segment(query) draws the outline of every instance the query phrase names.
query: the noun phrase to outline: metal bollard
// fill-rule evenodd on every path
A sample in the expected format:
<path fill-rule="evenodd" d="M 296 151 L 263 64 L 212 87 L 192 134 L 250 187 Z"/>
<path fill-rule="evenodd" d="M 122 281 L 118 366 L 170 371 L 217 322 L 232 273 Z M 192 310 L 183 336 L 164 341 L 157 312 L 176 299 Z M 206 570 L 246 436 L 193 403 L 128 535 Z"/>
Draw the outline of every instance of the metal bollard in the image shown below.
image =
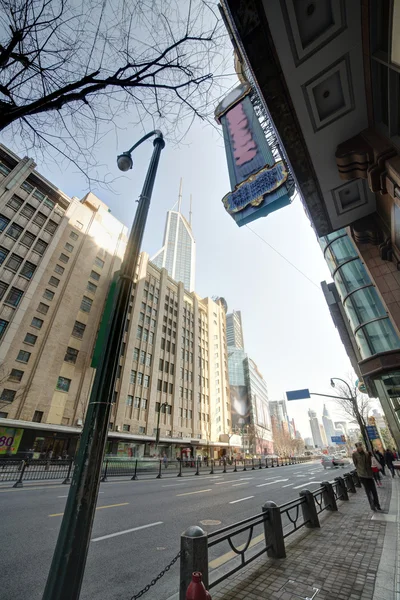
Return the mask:
<path fill-rule="evenodd" d="M 356 493 L 356 489 L 354 483 L 351 473 L 348 473 L 344 474 L 344 479 L 346 487 L 348 492 L 352 493 Z"/>
<path fill-rule="evenodd" d="M 259 469 L 262 469 L 262 465 L 261 458 L 259 460 Z"/>
<path fill-rule="evenodd" d="M 323 497 L 324 503 L 327 509 L 328 510 L 334 512 L 338 511 L 338 509 L 336 499 L 334 493 L 333 487 L 331 483 L 323 480 L 322 485 L 323 489 L 324 487 L 323 493 Z"/>
<path fill-rule="evenodd" d="M 355 487 L 361 488 L 361 483 L 358 475 L 356 470 L 352 470 L 354 471 L 351 471 L 351 475 L 352 475 Z"/>
<path fill-rule="evenodd" d="M 234 468 L 233 472 L 237 472 L 237 462 L 235 458 L 234 463 Z"/>
<path fill-rule="evenodd" d="M 25 460 L 22 460 L 20 474 L 18 479 L 16 482 L 13 486 L 13 488 L 19 488 L 23 487 L 23 481 L 22 483 L 24 472 L 25 472 L 26 464 L 27 464 Z"/>
<path fill-rule="evenodd" d="M 162 462 L 163 461 L 159 460 L 159 470 L 158 474 L 156 478 L 160 479 L 161 477 L 162 479 Z"/>
<path fill-rule="evenodd" d="M 316 508 L 315 500 L 313 495 L 311 491 L 306 489 L 300 492 L 300 497 L 306 499 L 301 505 L 303 517 L 305 524 L 306 528 L 319 528 L 320 526 L 319 519 Z"/>
<path fill-rule="evenodd" d="M 336 477 L 334 480 L 337 482 L 338 486 L 338 499 L 342 499 L 344 501 L 348 501 L 349 499 L 347 489 L 343 478 L 341 477 Z"/>
<path fill-rule="evenodd" d="M 251 460 L 252 464 L 252 469 L 250 470 L 255 470 L 254 461 L 253 457 Z"/>
<path fill-rule="evenodd" d="M 212 458 L 211 461 L 211 470 L 209 474 L 211 475 L 214 474 L 214 462 Z"/>
<path fill-rule="evenodd" d="M 264 533 L 266 546 L 271 546 L 267 551 L 267 555 L 272 558 L 286 558 L 285 544 L 284 542 L 282 521 L 280 509 L 273 501 L 267 501 L 262 508 L 263 512 L 267 513 L 267 517 L 264 521 Z"/>
<path fill-rule="evenodd" d="M 226 460 L 223 460 L 223 473 L 227 473 L 226 466 Z"/>
<path fill-rule="evenodd" d="M 62 483 L 63 484 L 69 484 L 71 483 L 71 479 L 70 477 L 73 461 L 73 459 L 71 459 L 69 463 L 68 471 L 66 476 Z"/>
<path fill-rule="evenodd" d="M 203 576 L 203 581 L 206 588 L 208 588 L 208 536 L 199 526 L 190 526 L 181 536 L 180 578 L 180 583 L 179 600 L 185 600 L 187 589 L 192 579 L 193 572 L 201 572 Z"/>
<path fill-rule="evenodd" d="M 196 471 L 195 475 L 198 476 L 200 474 L 199 471 L 199 459 L 197 459 L 196 464 L 197 462 L 196 467 Z"/>
<path fill-rule="evenodd" d="M 246 464 L 246 459 L 244 459 L 243 463 L 244 467 L 243 465 L 243 471 L 247 471 Z"/>
<path fill-rule="evenodd" d="M 135 463 L 134 473 L 131 479 L 131 481 L 137 480 L 138 479 L 137 474 L 137 467 L 138 461 L 136 458 Z"/>
<path fill-rule="evenodd" d="M 268 465 L 268 458 L 266 458 L 265 460 L 266 466 L 265 464 L 265 468 L 269 468 Z"/>
<path fill-rule="evenodd" d="M 101 482 L 106 482 L 107 480 L 108 463 L 108 460 L 106 460 L 105 463 L 105 469 L 103 477 L 101 478 Z"/>

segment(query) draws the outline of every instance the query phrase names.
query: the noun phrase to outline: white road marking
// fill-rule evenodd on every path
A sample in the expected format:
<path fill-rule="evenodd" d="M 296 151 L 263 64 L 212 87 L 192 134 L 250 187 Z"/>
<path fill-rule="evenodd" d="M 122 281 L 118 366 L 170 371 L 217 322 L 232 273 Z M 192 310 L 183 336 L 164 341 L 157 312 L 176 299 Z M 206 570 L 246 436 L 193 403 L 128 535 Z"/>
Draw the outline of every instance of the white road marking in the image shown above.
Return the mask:
<path fill-rule="evenodd" d="M 178 493 L 177 497 L 182 496 L 197 494 L 205 492 L 209 492 L 213 490 L 210 489 L 203 489 L 205 490 L 201 490 L 190 492 L 179 494 Z"/>
<path fill-rule="evenodd" d="M 227 484 L 230 482 L 228 481 L 224 481 L 222 482 L 216 482 L 215 485 L 220 485 Z"/>
<path fill-rule="evenodd" d="M 246 485 L 249 483 L 245 482 L 243 483 L 233 484 L 232 487 L 234 487 Z"/>
<path fill-rule="evenodd" d="M 293 475 L 297 475 L 295 474 L 300 473 L 303 471 L 297 471 L 299 472 L 294 472 Z"/>
<path fill-rule="evenodd" d="M 156 526 L 160 525 L 164 522 L 158 521 L 160 522 L 156 522 L 141 526 L 122 531 L 92 539 L 91 542 L 96 542 L 111 538 L 129 533 L 137 531 Z"/>
<path fill-rule="evenodd" d="M 161 486 L 164 488 L 173 487 L 181 485 L 186 485 L 186 482 L 180 482 L 178 483 L 166 485 Z"/>
<path fill-rule="evenodd" d="M 298 486 L 293 487 L 293 489 L 298 489 L 304 487 L 305 487 L 311 484 L 311 485 L 316 483 L 320 483 L 321 482 L 311 481 L 308 482 Z"/>
<path fill-rule="evenodd" d="M 247 497 L 233 501 L 229 502 L 229 504 L 233 504 L 244 501 L 250 499 L 254 498 L 254 496 L 251 496 Z"/>
<path fill-rule="evenodd" d="M 282 489 L 288 487 L 295 485 L 292 483 L 290 484 L 288 484 L 284 486 L 282 486 Z"/>
<path fill-rule="evenodd" d="M 276 483 L 288 481 L 288 479 L 277 479 L 279 480 L 269 482 L 267 483 L 257 485 L 256 487 L 261 487 L 275 484 Z"/>
<path fill-rule="evenodd" d="M 255 477 L 250 477 L 246 478 L 239 478 L 239 481 L 242 481 L 251 480 Z"/>
<path fill-rule="evenodd" d="M 297 475 L 298 478 L 303 478 L 307 475 Z"/>

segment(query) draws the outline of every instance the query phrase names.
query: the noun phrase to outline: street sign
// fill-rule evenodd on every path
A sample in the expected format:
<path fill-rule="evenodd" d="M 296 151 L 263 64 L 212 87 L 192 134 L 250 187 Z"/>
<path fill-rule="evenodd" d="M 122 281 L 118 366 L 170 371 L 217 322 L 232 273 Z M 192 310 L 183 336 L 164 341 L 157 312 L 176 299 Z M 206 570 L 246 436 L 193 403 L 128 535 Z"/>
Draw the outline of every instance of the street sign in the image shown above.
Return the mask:
<path fill-rule="evenodd" d="M 288 391 L 286 392 L 286 396 L 288 401 L 293 400 L 297 400 L 310 398 L 310 394 L 309 389 L 302 389 L 300 390 L 296 390 Z"/>
<path fill-rule="evenodd" d="M 331 441 L 334 443 L 338 444 L 342 444 L 344 445 L 346 443 L 345 436 L 331 436 Z"/>
<path fill-rule="evenodd" d="M 367 431 L 369 439 L 371 440 L 375 439 L 379 439 L 379 436 L 378 431 L 376 426 L 366 426 Z"/>

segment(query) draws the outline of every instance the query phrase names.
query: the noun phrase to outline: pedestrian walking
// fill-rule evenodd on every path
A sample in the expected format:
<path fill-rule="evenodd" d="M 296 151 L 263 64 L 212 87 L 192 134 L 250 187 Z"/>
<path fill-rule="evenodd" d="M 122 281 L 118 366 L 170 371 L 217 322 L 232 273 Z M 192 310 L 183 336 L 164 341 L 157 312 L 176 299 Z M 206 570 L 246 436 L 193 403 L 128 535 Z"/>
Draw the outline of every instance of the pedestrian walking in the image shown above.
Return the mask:
<path fill-rule="evenodd" d="M 385 476 L 385 459 L 383 454 L 378 450 L 376 452 L 375 450 L 375 455 L 381 466 L 381 471 L 383 476 Z"/>
<path fill-rule="evenodd" d="M 374 480 L 371 462 L 372 462 L 372 458 L 370 454 L 365 451 L 361 442 L 355 443 L 356 450 L 352 456 L 353 462 L 356 468 L 357 473 L 366 493 L 370 506 L 373 511 L 381 510 L 379 499 Z"/>
<path fill-rule="evenodd" d="M 371 455 L 371 466 L 373 474 L 374 479 L 378 487 L 382 487 L 380 476 L 381 467 L 380 463 L 374 455 Z"/>
<path fill-rule="evenodd" d="M 393 478 L 395 475 L 393 463 L 394 459 L 394 456 L 391 450 L 389 448 L 385 450 L 384 458 L 385 456 L 385 462 L 392 475 Z"/>

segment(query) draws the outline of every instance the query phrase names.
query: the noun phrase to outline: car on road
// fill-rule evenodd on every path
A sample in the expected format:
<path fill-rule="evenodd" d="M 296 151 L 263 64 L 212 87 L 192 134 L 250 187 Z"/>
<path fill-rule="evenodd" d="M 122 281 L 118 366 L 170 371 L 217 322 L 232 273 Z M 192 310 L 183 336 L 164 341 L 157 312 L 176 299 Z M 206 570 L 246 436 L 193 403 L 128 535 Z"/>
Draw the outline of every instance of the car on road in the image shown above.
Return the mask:
<path fill-rule="evenodd" d="M 325 455 L 321 460 L 321 465 L 322 465 L 324 469 L 331 468 L 337 468 L 339 467 L 343 468 L 350 463 L 347 459 L 333 456 Z"/>

